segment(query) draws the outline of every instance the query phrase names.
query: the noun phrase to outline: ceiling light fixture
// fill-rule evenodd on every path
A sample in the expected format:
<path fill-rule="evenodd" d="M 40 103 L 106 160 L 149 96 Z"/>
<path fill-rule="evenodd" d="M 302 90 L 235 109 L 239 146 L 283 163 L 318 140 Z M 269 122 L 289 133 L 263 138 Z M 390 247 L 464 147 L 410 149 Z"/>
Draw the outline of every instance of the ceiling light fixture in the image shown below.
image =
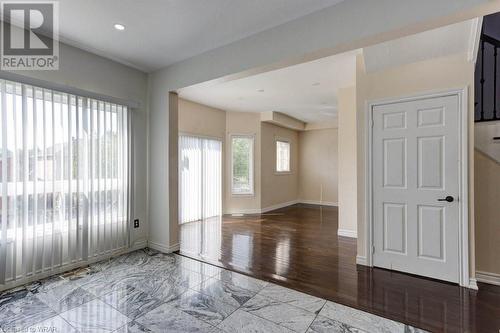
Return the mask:
<path fill-rule="evenodd" d="M 125 30 L 125 26 L 121 24 L 117 24 L 119 23 L 115 24 L 114 23 L 114 28 L 117 30 L 121 31 Z"/>
<path fill-rule="evenodd" d="M 313 86 L 319 86 L 320 84 L 320 82 L 316 82 L 311 85 Z"/>
<path fill-rule="evenodd" d="M 258 89 L 260 90 L 256 90 L 261 93 L 265 91 L 264 89 Z"/>

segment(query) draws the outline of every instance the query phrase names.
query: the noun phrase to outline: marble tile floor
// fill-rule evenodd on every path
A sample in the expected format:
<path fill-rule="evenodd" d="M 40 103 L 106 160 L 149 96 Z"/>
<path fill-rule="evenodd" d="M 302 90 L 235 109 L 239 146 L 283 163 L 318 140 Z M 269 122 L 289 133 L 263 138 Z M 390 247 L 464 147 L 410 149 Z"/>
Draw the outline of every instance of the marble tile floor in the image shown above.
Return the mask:
<path fill-rule="evenodd" d="M 134 252 L 91 265 L 72 274 L 52 277 L 0 294 L 0 328 L 4 333 L 19 332 L 188 332 L 253 332 L 309 332 L 398 332 L 405 333 L 422 331 L 412 327 L 338 304 L 174 254 L 163 254 L 147 249 Z"/>

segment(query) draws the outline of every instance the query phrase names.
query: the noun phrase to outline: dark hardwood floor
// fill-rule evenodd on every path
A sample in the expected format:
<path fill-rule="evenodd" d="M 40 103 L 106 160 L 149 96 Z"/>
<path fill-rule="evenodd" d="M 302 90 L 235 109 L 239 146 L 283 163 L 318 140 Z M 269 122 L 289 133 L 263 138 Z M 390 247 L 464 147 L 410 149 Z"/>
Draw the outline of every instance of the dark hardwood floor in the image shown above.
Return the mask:
<path fill-rule="evenodd" d="M 355 265 L 356 240 L 337 236 L 338 208 L 303 205 L 294 205 L 268 214 L 240 217 L 226 216 L 208 221 L 188 223 L 181 226 L 181 254 L 291 288 L 434 332 L 500 332 L 500 287 L 480 283 L 478 292 L 457 285 L 386 270 Z"/>

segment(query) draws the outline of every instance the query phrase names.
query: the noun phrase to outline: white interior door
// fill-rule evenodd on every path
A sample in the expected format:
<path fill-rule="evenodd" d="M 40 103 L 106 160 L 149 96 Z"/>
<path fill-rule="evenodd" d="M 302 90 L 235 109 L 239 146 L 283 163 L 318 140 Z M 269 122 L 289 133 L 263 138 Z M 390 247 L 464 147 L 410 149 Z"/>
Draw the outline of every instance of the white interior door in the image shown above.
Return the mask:
<path fill-rule="evenodd" d="M 459 238 L 460 222 L 458 198 L 459 190 L 459 118 L 459 97 L 454 95 L 374 106 L 373 111 L 372 163 L 373 209 L 373 235 L 374 247 L 373 262 L 374 266 L 455 282 L 459 282 Z"/>

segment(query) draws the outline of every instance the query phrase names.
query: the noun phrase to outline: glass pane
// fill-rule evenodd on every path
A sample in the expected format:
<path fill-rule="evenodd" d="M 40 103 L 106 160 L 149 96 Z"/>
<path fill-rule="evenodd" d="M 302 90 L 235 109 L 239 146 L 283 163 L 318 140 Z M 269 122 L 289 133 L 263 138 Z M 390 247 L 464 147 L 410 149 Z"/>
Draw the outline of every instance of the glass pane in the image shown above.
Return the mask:
<path fill-rule="evenodd" d="M 253 193 L 253 178 L 253 137 L 233 137 L 232 140 L 232 192 L 238 194 L 249 194 Z"/>
<path fill-rule="evenodd" d="M 13 249 L 7 256 L 12 274 L 34 274 L 55 265 L 62 265 L 82 259 L 83 248 L 91 244 L 90 256 L 102 254 L 102 249 L 113 249 L 124 246 L 125 242 L 118 243 L 118 223 L 123 231 L 127 225 L 126 220 L 128 181 L 126 107 L 102 102 L 41 88 L 0 80 L 0 152 L 0 189 L 2 193 L 0 204 L 1 229 L 6 226 L 0 236 L 0 242 L 6 236 Z M 89 228 L 89 244 L 83 242 L 83 225 Z M 113 233 L 104 237 L 105 231 Z M 20 261 L 24 257 L 27 264 Z M 97 224 L 107 227 L 102 229 Z M 23 267 L 28 269 L 25 273 Z"/>
<path fill-rule="evenodd" d="M 285 141 L 276 141 L 276 171 L 279 172 L 289 172 L 290 170 L 290 143 Z"/>

